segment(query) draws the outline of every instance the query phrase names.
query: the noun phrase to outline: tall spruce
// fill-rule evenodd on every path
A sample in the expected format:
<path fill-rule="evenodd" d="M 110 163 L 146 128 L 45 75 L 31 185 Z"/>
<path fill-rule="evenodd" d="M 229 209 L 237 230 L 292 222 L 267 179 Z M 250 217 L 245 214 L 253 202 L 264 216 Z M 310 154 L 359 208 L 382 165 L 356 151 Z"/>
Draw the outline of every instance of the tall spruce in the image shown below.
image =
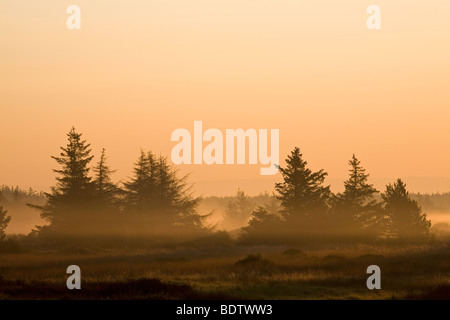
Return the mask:
<path fill-rule="evenodd" d="M 204 221 L 209 215 L 202 215 L 198 214 L 198 206 L 202 198 L 193 196 L 193 186 L 187 182 L 189 175 L 185 175 L 179 178 L 177 172 L 172 165 L 169 165 L 166 157 L 159 156 L 157 163 L 157 191 L 158 203 L 157 207 L 158 221 L 164 225 L 169 227 L 173 226 L 182 227 L 184 231 L 188 232 L 195 231 L 199 231 L 205 228 Z"/>
<path fill-rule="evenodd" d="M 381 207 L 374 198 L 374 195 L 379 192 L 372 185 L 367 182 L 369 175 L 361 165 L 360 161 L 353 154 L 352 159 L 347 163 L 350 165 L 349 174 L 349 178 L 344 183 L 345 189 L 343 193 L 338 193 L 334 198 L 333 205 L 336 221 L 336 231 L 343 233 L 360 233 L 364 230 L 365 233 L 369 232 L 377 234 L 382 231 L 383 223 L 383 216 L 381 212 Z"/>
<path fill-rule="evenodd" d="M 135 213 L 136 218 L 153 231 L 159 231 L 173 229 L 177 226 L 183 226 L 188 229 L 201 229 L 206 216 L 198 215 L 197 208 L 201 197 L 194 197 L 192 191 L 192 186 L 187 183 L 188 175 L 178 178 L 176 170 L 168 163 L 166 158 L 162 156 L 157 157 L 150 152 L 146 153 L 142 150 L 140 156 L 135 164 L 133 177 L 127 182 L 124 185 L 126 193 L 126 210 Z"/>
<path fill-rule="evenodd" d="M 48 202 L 43 206 L 34 206 L 41 209 L 41 216 L 50 223 L 50 228 L 59 231 L 82 231 L 90 222 L 86 219 L 89 215 L 92 202 L 94 189 L 89 174 L 89 165 L 92 159 L 90 145 L 86 141 L 81 138 L 82 134 L 77 132 L 73 126 L 67 135 L 68 142 L 66 147 L 60 147 L 61 151 L 60 156 L 51 156 L 62 168 L 52 170 L 59 175 L 56 178 L 57 182 L 56 186 L 53 186 L 50 193 L 45 193 Z"/>
<path fill-rule="evenodd" d="M 286 159 L 286 168 L 279 168 L 283 178 L 283 182 L 275 184 L 275 189 L 278 194 L 277 197 L 281 202 L 281 213 L 285 220 L 287 228 L 299 228 L 304 230 L 313 231 L 310 227 L 323 225 L 325 216 L 329 208 L 328 202 L 330 195 L 330 186 L 323 186 L 327 173 L 322 170 L 314 172 L 307 167 L 307 162 L 302 159 L 302 155 L 299 148 L 296 147 Z"/>
<path fill-rule="evenodd" d="M 95 174 L 93 181 L 95 193 L 94 192 L 95 200 L 95 210 L 100 214 L 105 214 L 109 213 L 118 212 L 119 208 L 119 200 L 120 190 L 116 184 L 111 181 L 111 175 L 116 171 L 111 169 L 107 163 L 107 159 L 105 149 L 103 149 L 99 160 L 93 170 Z"/>
<path fill-rule="evenodd" d="M 129 181 L 124 183 L 124 186 L 126 194 L 125 201 L 127 210 L 136 214 L 151 210 L 152 206 L 154 208 L 157 196 L 156 191 L 156 174 L 157 166 L 155 156 L 150 152 L 147 153 L 141 150 L 140 155 L 133 168 L 133 175 Z"/>

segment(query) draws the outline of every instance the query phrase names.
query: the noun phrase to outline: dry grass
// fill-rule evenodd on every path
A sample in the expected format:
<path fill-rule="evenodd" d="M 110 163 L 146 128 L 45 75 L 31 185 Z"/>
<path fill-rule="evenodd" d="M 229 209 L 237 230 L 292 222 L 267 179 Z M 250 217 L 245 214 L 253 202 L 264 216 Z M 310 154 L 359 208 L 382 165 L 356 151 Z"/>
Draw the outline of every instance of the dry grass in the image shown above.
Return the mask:
<path fill-rule="evenodd" d="M 205 299 L 224 298 L 253 299 L 367 299 L 438 298 L 448 296 L 450 285 L 450 249 L 446 243 L 421 245 L 381 246 L 359 245 L 308 249 L 277 246 L 234 246 L 202 249 L 189 247 L 124 249 L 80 249 L 69 247 L 64 249 L 0 255 L 0 297 L 16 299 L 74 298 L 159 299 L 201 298 Z M 82 290 L 75 293 L 66 288 L 66 267 L 73 264 L 80 266 L 82 274 Z M 382 290 L 367 290 L 366 285 L 366 268 L 373 263 L 381 267 Z"/>

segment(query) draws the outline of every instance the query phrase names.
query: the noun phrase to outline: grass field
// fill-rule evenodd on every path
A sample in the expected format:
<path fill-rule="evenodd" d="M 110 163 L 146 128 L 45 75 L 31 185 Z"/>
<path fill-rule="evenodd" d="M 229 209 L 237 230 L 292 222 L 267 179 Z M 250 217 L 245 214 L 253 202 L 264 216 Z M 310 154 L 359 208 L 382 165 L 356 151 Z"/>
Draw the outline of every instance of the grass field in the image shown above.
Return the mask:
<path fill-rule="evenodd" d="M 234 244 L 215 246 L 184 245 L 125 247 L 110 249 L 81 246 L 63 246 L 51 249 L 33 248 L 21 253 L 0 253 L 0 299 L 450 299 L 450 245 L 445 242 L 434 242 L 428 244 L 416 245 L 396 244 L 371 246 L 366 244 L 337 246 L 325 245 L 307 248 L 300 246 L 245 246 Z M 82 290 L 68 290 L 66 286 L 66 270 L 69 265 L 77 265 L 81 268 Z M 373 264 L 381 266 L 381 290 L 370 290 L 366 288 L 367 267 Z"/>

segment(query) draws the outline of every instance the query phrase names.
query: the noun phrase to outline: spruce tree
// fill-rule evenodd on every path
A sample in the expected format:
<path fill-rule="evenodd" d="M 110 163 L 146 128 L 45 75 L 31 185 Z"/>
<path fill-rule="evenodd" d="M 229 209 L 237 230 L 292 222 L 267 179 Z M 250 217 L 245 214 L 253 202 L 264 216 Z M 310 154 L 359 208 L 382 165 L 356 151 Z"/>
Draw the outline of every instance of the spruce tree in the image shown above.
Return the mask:
<path fill-rule="evenodd" d="M 284 182 L 276 183 L 275 188 L 278 194 L 277 197 L 281 202 L 281 213 L 285 220 L 287 229 L 295 229 L 309 232 L 320 231 L 315 228 L 323 228 L 326 214 L 329 208 L 328 203 L 330 195 L 330 186 L 323 186 L 324 181 L 327 174 L 323 169 L 315 172 L 307 167 L 307 162 L 302 159 L 302 155 L 299 148 L 296 147 L 286 159 L 286 168 L 279 167 Z"/>
<path fill-rule="evenodd" d="M 107 162 L 107 158 L 105 153 L 105 149 L 102 149 L 101 157 L 93 171 L 94 171 L 95 175 L 93 181 L 95 189 L 97 195 L 106 200 L 108 200 L 113 203 L 116 199 L 115 198 L 119 190 L 116 184 L 111 181 L 111 175 L 117 171 L 115 170 L 111 170 Z"/>
<path fill-rule="evenodd" d="M 349 178 L 344 183 L 345 189 L 343 193 L 339 193 L 334 197 L 333 206 L 336 222 L 335 226 L 338 233 L 361 233 L 362 229 L 367 235 L 367 232 L 379 234 L 383 222 L 380 205 L 374 199 L 374 195 L 379 192 L 372 185 L 367 182 L 369 176 L 359 161 L 354 154 L 349 162 L 350 167 L 349 172 Z"/>
<path fill-rule="evenodd" d="M 386 190 L 382 195 L 384 202 L 384 208 L 386 213 L 390 220 L 390 225 L 391 233 L 398 238 L 407 239 L 423 239 L 428 237 L 431 223 L 427 218 L 426 214 L 422 212 L 421 208 L 416 201 L 411 198 L 406 188 L 406 184 L 400 179 L 399 179 L 392 185 L 390 184 L 386 186 Z"/>
<path fill-rule="evenodd" d="M 52 170 L 58 174 L 56 186 L 52 187 L 50 193 L 45 193 L 48 202 L 43 206 L 33 206 L 41 209 L 41 216 L 50 223 L 50 228 L 59 231 L 82 231 L 90 222 L 86 219 L 89 215 L 90 207 L 92 203 L 94 189 L 89 174 L 89 165 L 92 159 L 90 145 L 86 141 L 81 139 L 82 134 L 76 132 L 73 126 L 68 135 L 68 143 L 66 147 L 61 147 L 61 152 L 59 156 L 51 156 L 62 168 Z"/>
<path fill-rule="evenodd" d="M 197 208 L 200 201 L 200 197 L 194 197 L 191 191 L 192 187 L 187 184 L 187 175 L 180 178 L 177 177 L 176 172 L 163 156 L 157 157 L 150 152 L 146 153 L 142 150 L 138 161 L 135 163 L 134 174 L 130 181 L 125 183 L 126 200 L 126 211 L 135 213 L 136 221 L 142 222 L 142 226 L 153 231 L 173 230 L 177 226 L 183 226 L 187 229 L 201 229 L 206 216 L 198 215 Z"/>
<path fill-rule="evenodd" d="M 151 210 L 151 208 L 155 206 L 156 192 L 156 174 L 157 166 L 155 160 L 155 156 L 150 152 L 147 153 L 141 150 L 140 155 L 133 169 L 133 176 L 130 181 L 124 183 L 124 185 L 126 196 L 125 198 L 127 210 L 137 214 Z"/>
<path fill-rule="evenodd" d="M 187 183 L 188 175 L 177 178 L 177 172 L 172 165 L 169 165 L 166 157 L 160 156 L 157 161 L 157 206 L 157 221 L 164 227 L 172 228 L 174 225 L 179 230 L 186 232 L 193 232 L 204 231 L 205 226 L 204 221 L 209 215 L 202 215 L 198 214 L 197 209 L 202 197 L 195 197 L 192 190 L 193 186 Z"/>
<path fill-rule="evenodd" d="M 11 218 L 11 216 L 7 216 L 7 211 L 2 208 L 4 207 L 0 206 L 0 241 L 3 241 L 6 235 L 5 232 L 5 230 L 9 223 Z"/>
<path fill-rule="evenodd" d="M 118 197 L 120 193 L 120 189 L 111 181 L 111 176 L 115 171 L 111 170 L 107 163 L 107 158 L 105 153 L 105 149 L 102 149 L 101 157 L 97 164 L 93 170 L 95 174 L 93 182 L 94 186 L 95 194 L 94 192 L 95 200 L 95 209 L 100 215 L 103 214 L 118 212 L 119 208 L 119 201 Z"/>

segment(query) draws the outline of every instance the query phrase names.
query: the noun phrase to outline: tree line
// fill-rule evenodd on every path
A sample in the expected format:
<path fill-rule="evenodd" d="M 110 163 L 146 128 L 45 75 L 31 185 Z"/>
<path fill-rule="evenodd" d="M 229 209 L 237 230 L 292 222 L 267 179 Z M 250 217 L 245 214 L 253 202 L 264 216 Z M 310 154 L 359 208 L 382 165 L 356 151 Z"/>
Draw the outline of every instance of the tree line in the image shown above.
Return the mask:
<path fill-rule="evenodd" d="M 300 235 L 304 237 L 330 237 L 341 240 L 347 238 L 361 237 L 375 239 L 386 238 L 409 239 L 428 239 L 431 223 L 416 201 L 409 194 L 403 181 L 399 178 L 392 184 L 388 184 L 381 196 L 382 201 L 378 201 L 373 197 L 380 192 L 367 182 L 369 176 L 354 154 L 349 163 L 350 168 L 348 178 L 344 183 L 344 192 L 333 194 L 330 190 L 330 186 L 325 186 L 324 182 L 327 174 L 323 169 L 315 172 L 308 168 L 307 163 L 303 158 L 299 148 L 295 148 L 287 158 L 285 168 L 279 168 L 284 181 L 275 185 L 276 196 L 281 202 L 280 210 L 260 206 L 252 213 L 252 217 L 248 225 L 242 229 L 242 240 L 249 242 L 272 242 L 278 238 L 294 238 Z"/>
<path fill-rule="evenodd" d="M 108 165 L 105 151 L 103 148 L 99 161 L 92 167 L 93 175 L 90 174 L 91 169 L 90 165 L 93 159 L 90 146 L 73 127 L 68 134 L 68 142 L 66 147 L 62 147 L 59 156 L 51 156 L 59 164 L 60 168 L 55 170 L 57 183 L 51 188 L 51 192 L 45 193 L 47 200 L 44 205 L 29 205 L 41 211 L 41 217 L 48 222 L 48 226 L 37 226 L 34 232 L 41 234 L 90 234 L 115 233 L 166 233 L 171 231 L 178 232 L 199 232 L 207 230 L 204 221 L 207 215 L 200 215 L 197 211 L 198 204 L 201 199 L 192 195 L 191 186 L 187 184 L 187 175 L 179 178 L 175 169 L 168 163 L 167 158 L 142 150 L 133 168 L 133 176 L 121 186 L 113 182 L 110 175 L 114 172 Z"/>
<path fill-rule="evenodd" d="M 109 167 L 104 148 L 98 161 L 92 165 L 93 158 L 89 144 L 73 127 L 67 135 L 68 142 L 58 156 L 51 156 L 60 167 L 54 170 L 57 182 L 45 196 L 47 201 L 43 205 L 29 204 L 29 206 L 39 210 L 42 218 L 49 223 L 44 226 L 37 226 L 33 233 L 41 235 L 65 235 L 110 233 L 149 234 L 207 234 L 215 228 L 206 224 L 207 215 L 198 214 L 198 208 L 201 198 L 193 196 L 192 187 L 187 181 L 188 176 L 179 177 L 176 170 L 168 162 L 166 157 L 142 150 L 134 165 L 132 177 L 120 185 L 112 181 L 111 176 L 114 171 Z M 431 224 L 416 201 L 409 195 L 404 182 L 400 179 L 386 186 L 385 191 L 381 193 L 381 201 L 374 199 L 378 191 L 368 181 L 368 175 L 354 154 L 349 163 L 349 177 L 344 183 L 344 192 L 333 194 L 324 183 L 327 174 L 323 169 L 315 172 L 309 168 L 298 147 L 287 156 L 285 167 L 278 167 L 284 181 L 275 185 L 274 193 L 277 200 L 255 208 L 243 191 L 239 190 L 235 201 L 229 203 L 226 215 L 232 221 L 244 216 L 247 211 L 252 210 L 248 224 L 241 229 L 240 239 L 244 242 L 269 243 L 297 238 L 319 237 L 341 239 L 357 236 L 374 239 L 384 238 L 423 239 L 428 238 Z M 3 235 L 10 218 L 0 206 L 0 239 Z"/>

